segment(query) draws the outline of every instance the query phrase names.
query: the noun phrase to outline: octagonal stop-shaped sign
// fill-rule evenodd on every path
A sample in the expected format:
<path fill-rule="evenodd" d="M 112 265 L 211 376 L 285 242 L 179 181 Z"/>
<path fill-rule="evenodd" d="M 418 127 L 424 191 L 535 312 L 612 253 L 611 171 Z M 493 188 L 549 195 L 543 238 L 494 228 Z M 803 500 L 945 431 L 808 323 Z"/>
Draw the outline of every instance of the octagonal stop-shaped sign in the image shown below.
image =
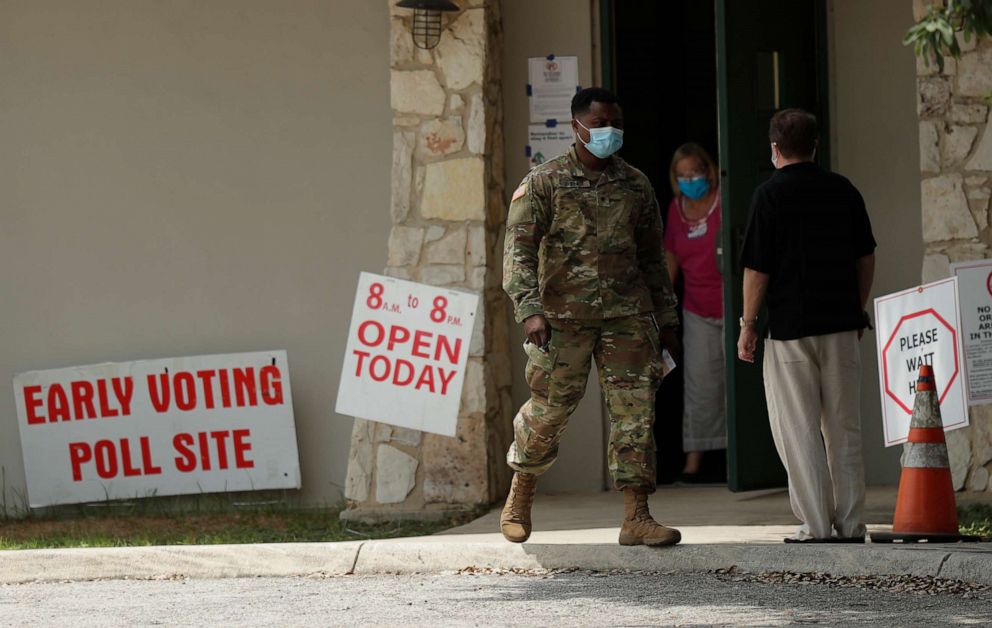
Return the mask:
<path fill-rule="evenodd" d="M 927 364 L 933 366 L 945 430 L 966 426 L 968 421 L 967 401 L 956 277 L 876 299 L 875 312 L 879 362 L 879 380 L 886 446 L 906 442 L 914 403 L 916 382 L 920 366 Z"/>

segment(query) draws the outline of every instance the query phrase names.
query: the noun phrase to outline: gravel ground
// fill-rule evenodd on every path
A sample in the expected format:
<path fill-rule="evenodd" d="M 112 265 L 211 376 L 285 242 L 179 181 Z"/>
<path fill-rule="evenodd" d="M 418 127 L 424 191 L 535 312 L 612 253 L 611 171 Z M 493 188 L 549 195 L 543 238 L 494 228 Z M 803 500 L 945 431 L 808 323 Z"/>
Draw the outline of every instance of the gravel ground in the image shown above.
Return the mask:
<path fill-rule="evenodd" d="M 459 573 L 403 576 L 355 576 L 205 580 L 174 579 L 39 583 L 0 586 L 0 626 L 96 625 L 105 626 L 163 625 L 205 626 L 372 625 L 488 626 L 497 625 L 746 625 L 818 624 L 833 625 L 911 625 L 992 624 L 992 590 L 951 581 L 900 577 L 876 578 L 835 578 L 819 574 L 745 574 L 730 570 L 722 573 L 694 574 L 555 572 L 498 573 L 472 570 Z"/>

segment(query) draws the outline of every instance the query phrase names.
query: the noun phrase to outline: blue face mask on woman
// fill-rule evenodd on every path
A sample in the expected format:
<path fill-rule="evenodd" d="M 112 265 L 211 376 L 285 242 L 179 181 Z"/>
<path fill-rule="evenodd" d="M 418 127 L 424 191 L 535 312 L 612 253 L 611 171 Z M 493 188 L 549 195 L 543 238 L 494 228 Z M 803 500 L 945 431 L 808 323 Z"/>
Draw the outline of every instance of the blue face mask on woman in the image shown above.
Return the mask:
<path fill-rule="evenodd" d="M 685 196 L 694 201 L 701 199 L 709 192 L 709 183 L 706 177 L 702 176 L 688 178 L 678 178 L 677 182 L 680 192 Z"/>
<path fill-rule="evenodd" d="M 578 125 L 589 132 L 591 141 L 587 142 L 582 141 L 581 137 L 577 135 L 577 139 L 595 156 L 601 159 L 605 159 L 617 152 L 622 147 L 623 141 L 623 130 L 612 127 L 593 128 L 591 129 L 586 127 L 579 121 L 575 120 Z"/>

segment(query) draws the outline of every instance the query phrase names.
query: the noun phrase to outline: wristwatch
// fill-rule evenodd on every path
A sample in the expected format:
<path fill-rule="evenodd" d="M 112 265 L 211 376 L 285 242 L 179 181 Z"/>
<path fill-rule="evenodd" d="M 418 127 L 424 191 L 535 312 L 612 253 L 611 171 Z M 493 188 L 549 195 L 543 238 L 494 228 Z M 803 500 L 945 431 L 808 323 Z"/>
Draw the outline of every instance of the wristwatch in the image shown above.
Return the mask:
<path fill-rule="evenodd" d="M 758 318 L 756 317 L 753 319 L 746 319 L 740 316 L 739 320 L 739 324 L 741 328 L 753 326 L 757 325 Z"/>

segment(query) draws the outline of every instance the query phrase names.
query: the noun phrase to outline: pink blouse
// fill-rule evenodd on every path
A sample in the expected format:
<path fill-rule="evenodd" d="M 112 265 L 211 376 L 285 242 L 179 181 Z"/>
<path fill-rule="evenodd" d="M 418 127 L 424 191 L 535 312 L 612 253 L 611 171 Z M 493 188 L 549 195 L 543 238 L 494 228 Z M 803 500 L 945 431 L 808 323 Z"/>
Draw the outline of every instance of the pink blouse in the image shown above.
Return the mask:
<path fill-rule="evenodd" d="M 722 278 L 717 265 L 716 252 L 721 222 L 721 206 L 719 192 L 716 199 L 707 216 L 697 221 L 688 221 L 681 207 L 681 197 L 674 198 L 669 206 L 664 241 L 665 249 L 677 258 L 684 281 L 683 307 L 698 316 L 709 318 L 723 318 Z"/>

